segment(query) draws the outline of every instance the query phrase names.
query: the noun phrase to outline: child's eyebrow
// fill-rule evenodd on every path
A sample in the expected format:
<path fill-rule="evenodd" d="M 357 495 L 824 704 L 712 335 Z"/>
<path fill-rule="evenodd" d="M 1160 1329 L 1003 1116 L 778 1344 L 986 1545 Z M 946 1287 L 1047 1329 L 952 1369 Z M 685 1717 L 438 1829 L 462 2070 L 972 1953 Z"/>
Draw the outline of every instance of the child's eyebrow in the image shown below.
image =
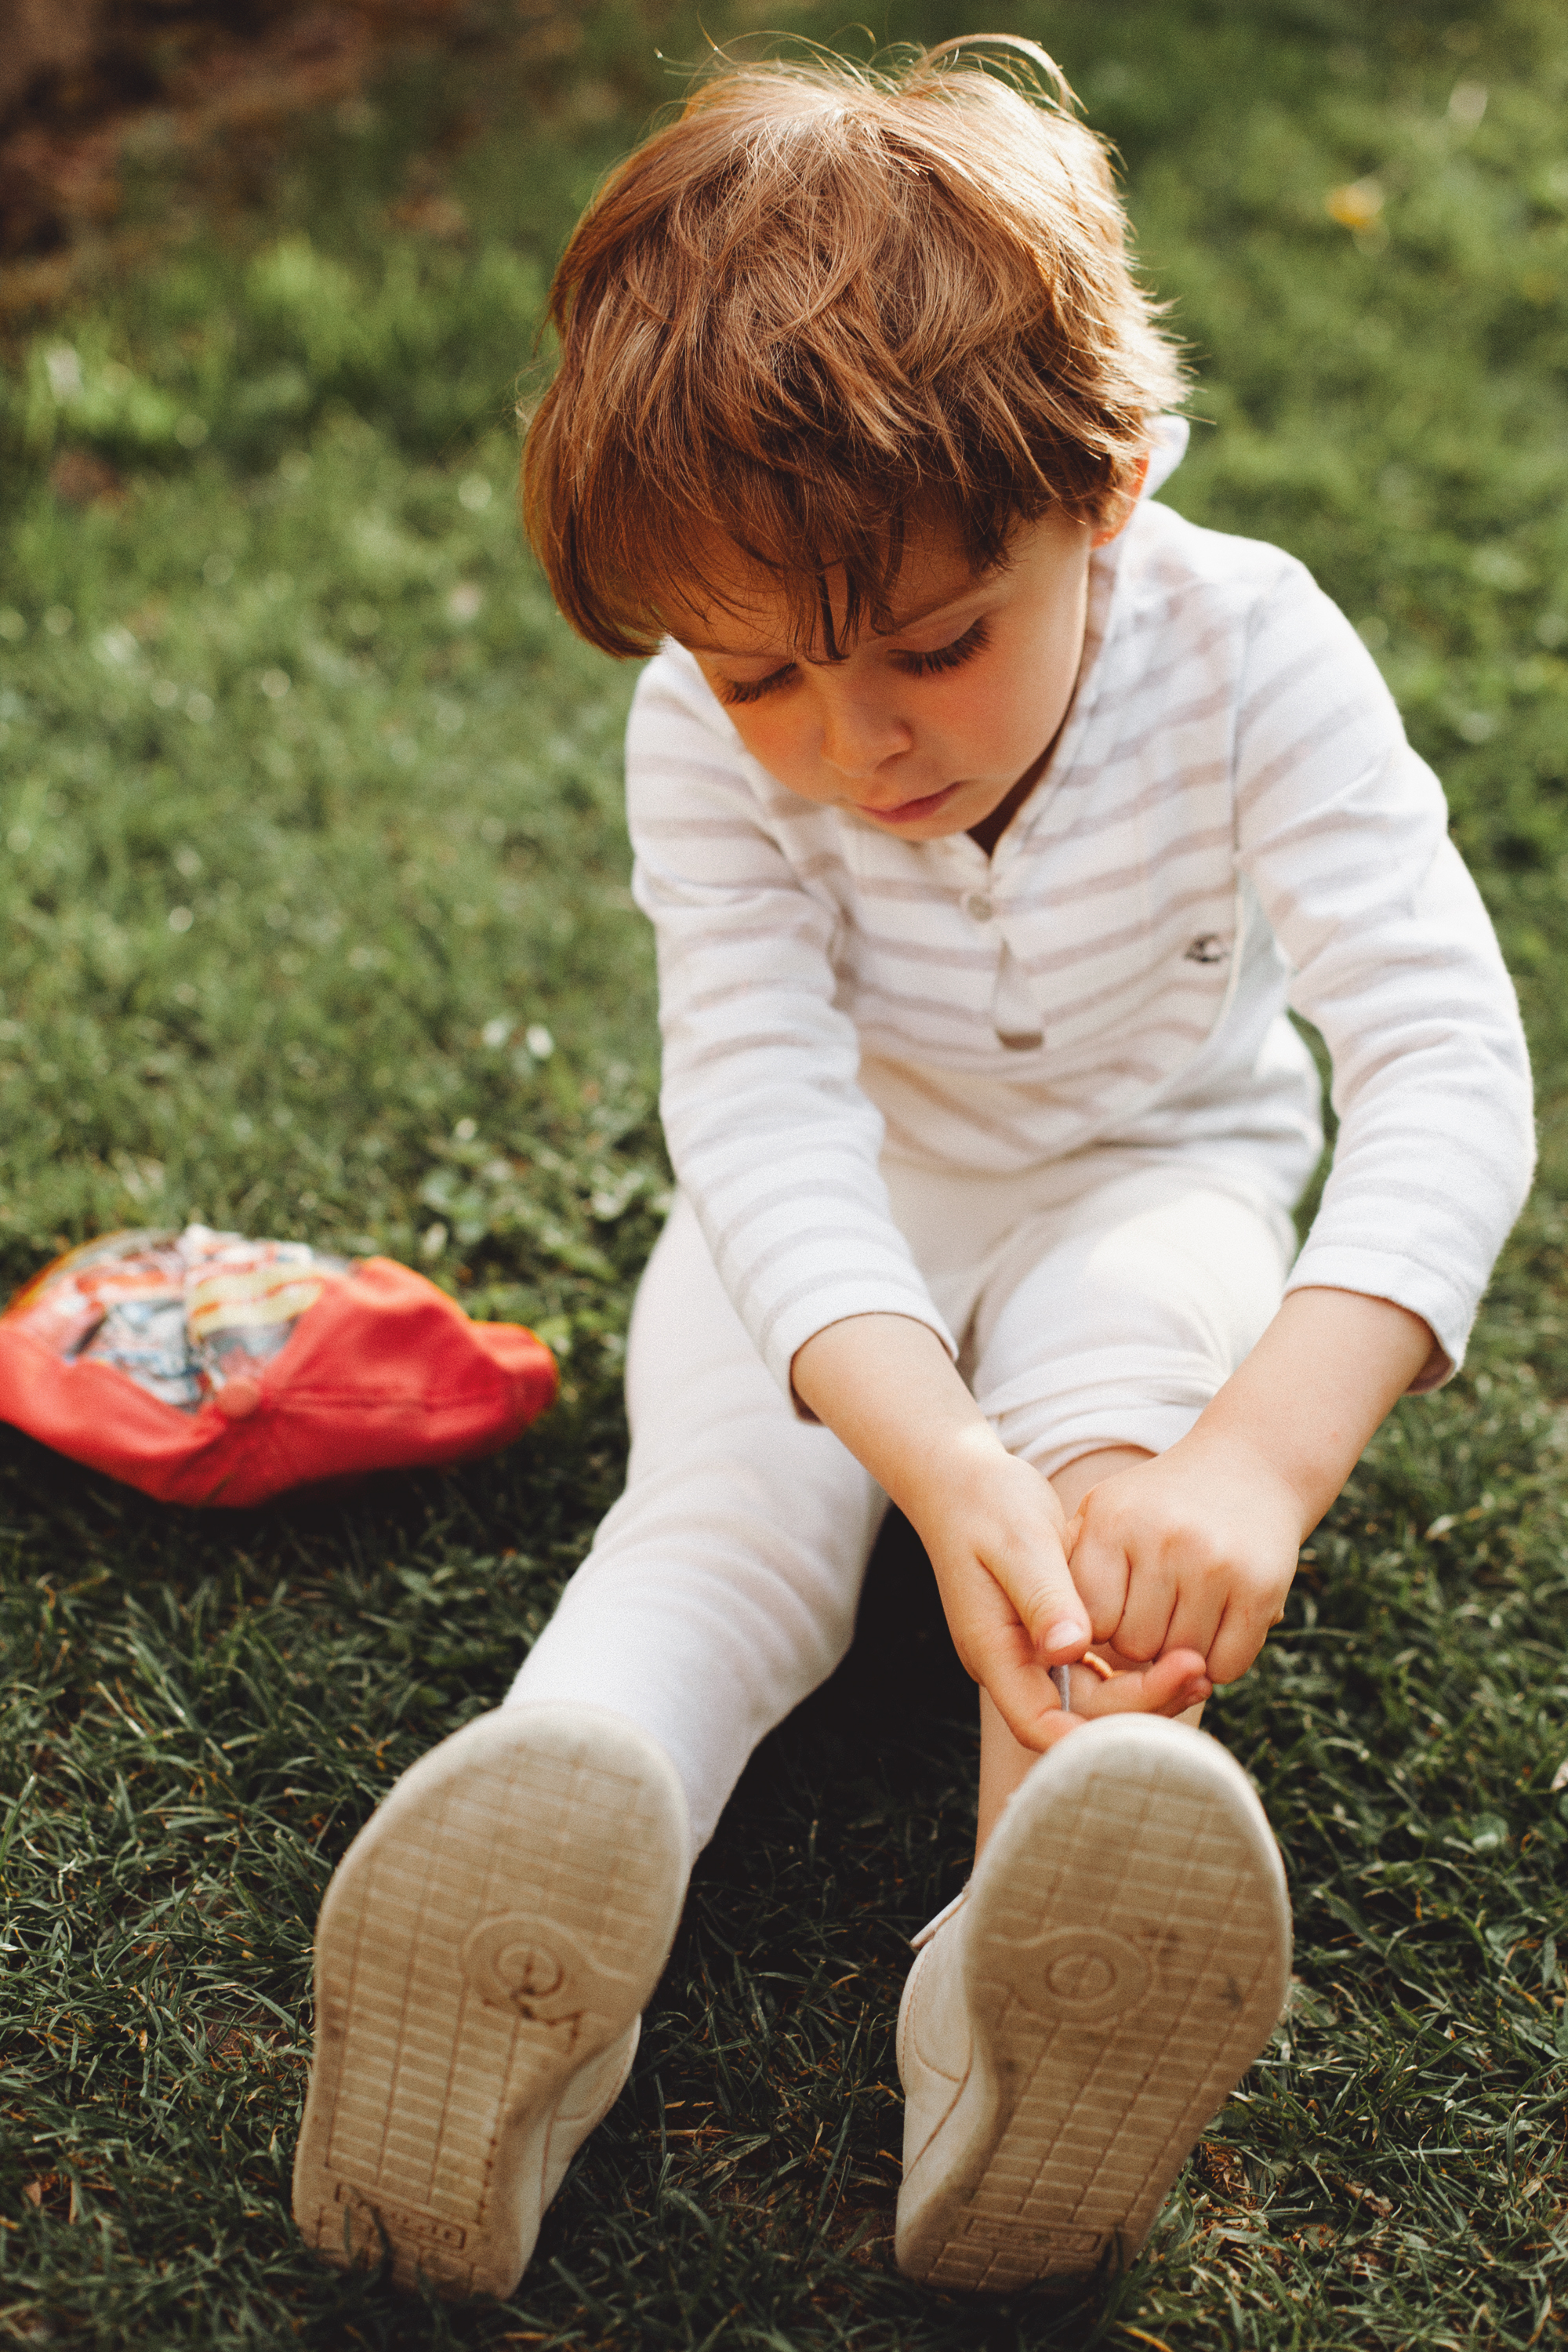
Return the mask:
<path fill-rule="evenodd" d="M 976 580 L 955 596 L 948 597 L 900 618 L 896 626 L 887 631 L 868 633 L 878 641 L 890 640 L 928 621 L 958 608 L 992 583 L 987 580 Z M 680 636 L 678 640 L 687 651 L 713 657 L 739 660 L 770 660 L 785 663 L 800 657 L 795 650 L 760 647 L 742 648 L 705 643 L 693 637 Z"/>

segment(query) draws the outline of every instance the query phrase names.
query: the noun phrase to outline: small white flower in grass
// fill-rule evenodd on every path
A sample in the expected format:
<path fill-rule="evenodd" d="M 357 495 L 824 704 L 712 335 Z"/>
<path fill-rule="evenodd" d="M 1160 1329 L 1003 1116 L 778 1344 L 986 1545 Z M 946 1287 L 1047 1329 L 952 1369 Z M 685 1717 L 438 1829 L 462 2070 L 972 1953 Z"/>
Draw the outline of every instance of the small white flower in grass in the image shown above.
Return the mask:
<path fill-rule="evenodd" d="M 288 673 L 279 667 L 269 667 L 261 673 L 258 681 L 261 692 L 268 700 L 280 701 L 291 691 L 291 680 Z"/>
<path fill-rule="evenodd" d="M 478 1122 L 470 1117 L 464 1117 L 456 1123 L 453 1131 L 454 1140 L 460 1143 L 471 1142 L 478 1134 Z"/>
<path fill-rule="evenodd" d="M 478 474 L 468 474 L 459 483 L 458 494 L 460 502 L 467 510 L 476 513 L 481 512 L 489 505 L 492 496 L 492 486 L 486 478 Z"/>
<path fill-rule="evenodd" d="M 1568 1759 L 1564 1759 L 1557 1769 L 1551 1784 L 1552 1792 L 1555 1793 L 1568 1788 Z"/>
<path fill-rule="evenodd" d="M 547 1061 L 555 1051 L 555 1042 L 550 1030 L 542 1024 L 535 1024 L 529 1026 L 525 1032 L 524 1042 L 530 1055 L 537 1061 Z"/>
<path fill-rule="evenodd" d="M 448 1237 L 448 1230 L 445 1223 L 438 1221 L 427 1227 L 421 1239 L 421 1254 L 426 1260 L 433 1260 L 440 1255 L 446 1246 Z"/>
<path fill-rule="evenodd" d="M 73 346 L 62 344 L 51 348 L 45 353 L 45 368 L 51 393 L 57 403 L 64 404 L 80 395 L 83 389 L 83 379 L 79 357 Z"/>
<path fill-rule="evenodd" d="M 497 1017 L 486 1022 L 481 1031 L 481 1041 L 486 1047 L 493 1050 L 504 1047 L 510 1038 L 514 1024 L 504 1017 Z"/>
<path fill-rule="evenodd" d="M 193 927 L 194 912 L 187 907 L 178 906 L 170 909 L 166 919 L 169 929 L 178 934 L 185 933 Z"/>
<path fill-rule="evenodd" d="M 1513 547 L 1504 542 L 1493 542 L 1475 549 L 1468 562 L 1471 574 L 1485 584 L 1507 592 L 1516 592 L 1529 586 L 1532 577 L 1531 569 Z"/>
<path fill-rule="evenodd" d="M 456 584 L 449 593 L 447 601 L 447 613 L 453 620 L 465 624 L 475 619 L 482 608 L 484 601 L 483 592 L 476 583 L 462 582 Z"/>

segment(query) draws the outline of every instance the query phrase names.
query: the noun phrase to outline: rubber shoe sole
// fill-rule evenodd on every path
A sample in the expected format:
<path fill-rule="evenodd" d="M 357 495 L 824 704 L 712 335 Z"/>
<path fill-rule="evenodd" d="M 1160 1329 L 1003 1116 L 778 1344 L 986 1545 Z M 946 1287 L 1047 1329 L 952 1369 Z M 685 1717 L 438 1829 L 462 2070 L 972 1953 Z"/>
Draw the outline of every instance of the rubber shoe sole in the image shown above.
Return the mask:
<path fill-rule="evenodd" d="M 667 1756 L 622 1717 L 585 1706 L 546 1706 L 488 1715 L 451 1737 L 405 1773 L 347 1851 L 324 1899 L 314 1948 L 317 2046 L 294 2171 L 294 2214 L 307 2242 L 340 2266 L 391 2260 L 394 2281 L 450 2295 L 510 2294 L 527 2265 L 548 2193 L 565 2166 L 550 2136 L 577 2079 L 634 2026 L 665 1965 L 684 1897 L 687 1834 L 684 1794 Z M 595 2070 L 618 2090 L 618 2063 Z"/>
<path fill-rule="evenodd" d="M 1282 1866 L 1265 1813 L 1244 1772 L 1211 1737 L 1157 1717 L 1123 1717 L 1089 1725 L 1047 1752 L 1009 1803 L 973 1879 L 963 1914 L 962 1980 L 972 2033 L 969 2069 L 953 2105 L 907 2176 L 900 2198 L 895 2255 L 904 2273 L 943 2288 L 1003 2294 L 1040 2280 L 1083 2278 L 1107 2263 L 1125 2268 L 1142 2244 L 1192 2145 L 1268 2040 L 1289 1989 L 1290 1915 Z"/>

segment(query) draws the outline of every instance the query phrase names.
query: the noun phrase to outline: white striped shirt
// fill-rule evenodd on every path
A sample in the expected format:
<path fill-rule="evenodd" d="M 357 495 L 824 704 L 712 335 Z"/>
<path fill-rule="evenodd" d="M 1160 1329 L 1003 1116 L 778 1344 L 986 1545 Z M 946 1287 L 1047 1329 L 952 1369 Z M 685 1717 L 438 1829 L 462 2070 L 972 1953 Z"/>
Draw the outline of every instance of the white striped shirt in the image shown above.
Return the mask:
<path fill-rule="evenodd" d="M 1297 562 L 1271 547 L 1201 530 L 1149 500 L 1091 565 L 1089 631 L 1073 703 L 1048 769 L 989 857 L 965 835 L 918 844 L 792 794 L 751 757 L 689 656 L 668 644 L 643 673 L 627 731 L 627 781 L 637 900 L 657 927 L 664 1053 L 661 1108 L 673 1161 L 738 1313 L 785 1391 L 794 1353 L 821 1328 L 858 1313 L 913 1316 L 953 1345 L 889 1209 L 879 1155 L 951 1171 L 1014 1173 L 1104 1144 L 1199 1153 L 1293 1202 L 1320 1150 L 1318 1077 L 1284 1007 L 1315 1023 L 1329 1045 L 1340 1127 L 1333 1171 L 1290 1280 L 1388 1298 L 1426 1318 L 1438 1343 L 1418 1385 L 1432 1386 L 1458 1362 L 1493 1261 L 1527 1192 L 1533 1155 L 1530 1076 L 1516 1001 L 1485 909 L 1450 841 L 1439 783 L 1407 744 L 1389 692 L 1353 630 Z"/>

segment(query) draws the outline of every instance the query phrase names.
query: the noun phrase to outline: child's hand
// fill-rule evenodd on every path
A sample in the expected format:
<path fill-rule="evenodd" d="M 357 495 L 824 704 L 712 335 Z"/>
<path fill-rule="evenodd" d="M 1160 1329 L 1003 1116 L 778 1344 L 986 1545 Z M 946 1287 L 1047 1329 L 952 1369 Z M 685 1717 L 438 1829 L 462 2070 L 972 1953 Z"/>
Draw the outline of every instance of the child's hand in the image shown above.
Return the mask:
<path fill-rule="evenodd" d="M 1081 1659 L 1090 1643 L 1090 1619 L 1067 1559 L 1065 1513 L 1054 1489 L 1038 1471 L 1006 1453 L 930 1329 L 897 1315 L 865 1315 L 823 1328 L 797 1352 L 792 1370 L 796 1392 L 873 1473 L 916 1528 L 932 1561 L 955 1647 L 966 1670 L 988 1693 L 1016 1740 L 1039 1750 L 1071 1728 L 1080 1716 L 1132 1708 L 1176 1715 L 1209 1694 L 1199 1654 L 1178 1650 L 1091 1692 L 1082 1675 L 1072 1715 L 1064 1715 L 1049 1669 Z"/>
<path fill-rule="evenodd" d="M 1232 1681 L 1247 1672 L 1280 1615 L 1297 1565 L 1303 1510 L 1298 1492 L 1266 1460 L 1241 1443 L 1204 1434 L 1201 1427 L 1168 1452 L 1114 1473 L 1088 1492 L 1067 1532 L 1074 1582 L 1090 1615 L 1094 1637 L 1120 1670 L 1177 1653 L 1197 1653 L 1213 1684 Z"/>
<path fill-rule="evenodd" d="M 1435 1342 L 1426 1321 L 1391 1302 L 1353 1293 L 1308 1287 L 1290 1294 L 1251 1354 L 1215 1396 L 1187 1436 L 1164 1454 L 1114 1473 L 1086 1493 L 1068 1537 L 1072 1570 L 1099 1642 L 1109 1643 L 1116 1664 L 1139 1664 L 1181 1647 L 1200 1653 L 1215 1685 L 1245 1674 L 1282 1612 L 1301 1543 L 1341 1488 L 1369 1435 L 1427 1361 Z"/>
<path fill-rule="evenodd" d="M 1083 1657 L 1089 1630 L 1063 1545 L 1068 1529 L 1056 1492 L 1037 1471 L 994 1447 L 972 1441 L 931 1460 L 912 1515 L 933 1564 L 955 1649 L 967 1672 L 988 1694 L 1016 1739 L 1027 1748 L 1044 1749 L 1086 1717 L 1119 1711 L 1152 1711 L 1174 1716 L 1210 1695 L 1202 1654 L 1190 1646 L 1158 1645 L 1107 1684 L 1085 1673 L 1075 1677 L 1073 1713 L 1064 1715 L 1049 1667 Z"/>

